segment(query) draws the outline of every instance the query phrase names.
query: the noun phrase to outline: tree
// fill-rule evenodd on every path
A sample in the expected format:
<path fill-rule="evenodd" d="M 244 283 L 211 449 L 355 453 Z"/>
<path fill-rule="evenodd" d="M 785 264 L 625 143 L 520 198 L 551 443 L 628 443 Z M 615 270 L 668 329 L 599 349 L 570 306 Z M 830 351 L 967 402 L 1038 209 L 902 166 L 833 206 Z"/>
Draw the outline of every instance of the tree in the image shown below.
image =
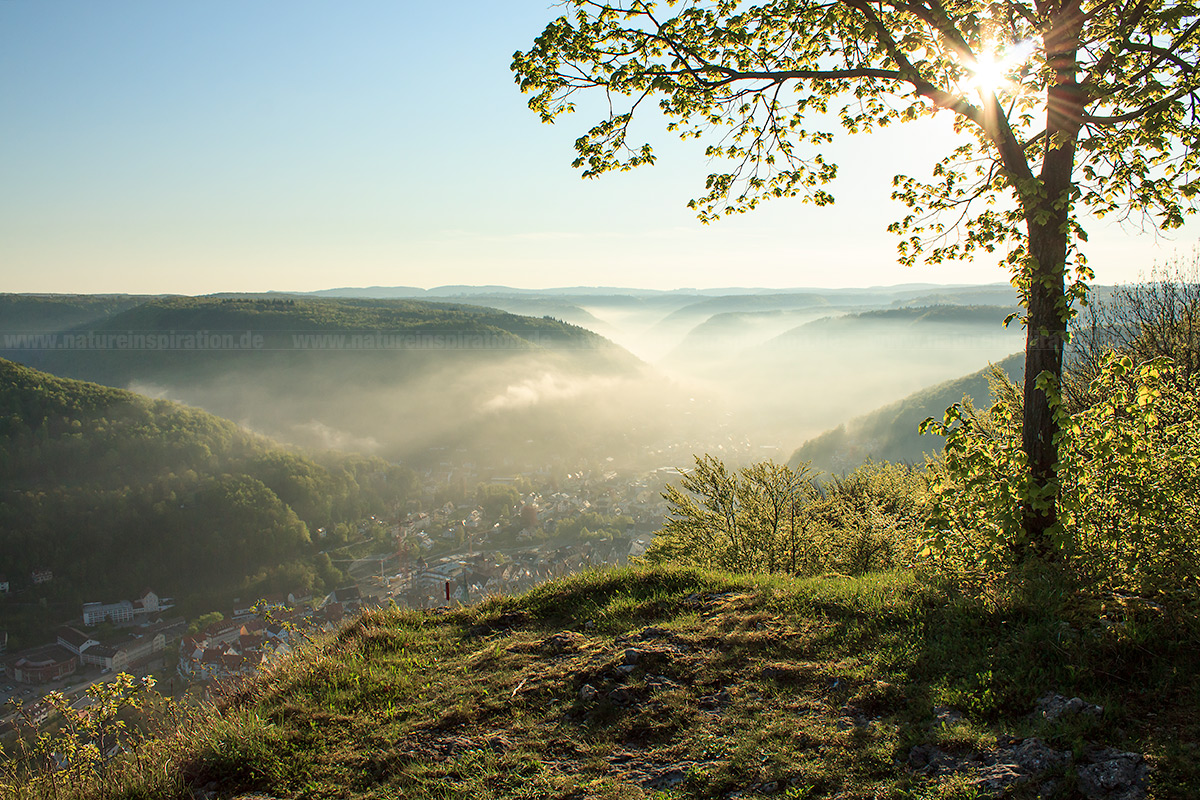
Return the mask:
<path fill-rule="evenodd" d="M 188 635 L 193 635 L 203 630 L 210 625 L 224 620 L 224 616 L 221 612 L 213 611 L 202 615 L 194 620 L 188 627 Z"/>
<path fill-rule="evenodd" d="M 479 484 L 476 489 L 475 500 L 483 510 L 484 514 L 488 520 L 496 520 L 511 513 L 513 509 L 520 501 L 522 495 L 513 487 L 506 484 L 496 484 Z"/>
<path fill-rule="evenodd" d="M 663 495 L 670 507 L 661 530 L 644 556 L 650 562 L 712 567 L 740 572 L 782 572 L 798 575 L 834 570 L 857 574 L 910 562 L 917 542 L 925 540 L 923 506 L 926 499 L 926 480 L 920 472 L 902 465 L 866 464 L 847 476 L 818 485 L 806 462 L 794 468 L 767 460 L 734 471 L 713 455 L 695 456 L 695 467 L 683 476 L 677 486 L 669 483 Z"/>
<path fill-rule="evenodd" d="M 705 194 L 689 203 L 703 220 L 752 209 L 763 199 L 797 196 L 821 206 L 834 200 L 824 187 L 838 171 L 819 151 L 839 125 L 851 134 L 940 113 L 952 114 L 959 137 L 934 167 L 930 181 L 896 175 L 893 196 L 908 205 L 908 213 L 889 228 L 900 235 L 899 261 L 939 262 L 998 252 L 1011 270 L 1024 307 L 1027 333 L 1022 444 L 1029 479 L 1020 516 L 1024 549 L 1045 555 L 1056 520 L 1058 422 L 1055 413 L 1068 320 L 1092 275 L 1079 248 L 1086 239 L 1079 215 L 1117 215 L 1161 230 L 1180 226 L 1200 189 L 1197 53 L 1200 49 L 1200 13 L 1194 3 L 1163 0 L 767 0 L 754 7 L 735 0 L 667 0 L 664 9 L 642 0 L 619 3 L 565 0 L 570 13 L 550 23 L 528 51 L 515 53 L 512 67 L 532 109 L 547 123 L 574 109 L 575 94 L 595 88 L 607 96 L 609 114 L 577 139 L 575 164 L 586 178 L 654 162 L 652 147 L 627 143 L 630 123 L 654 95 L 670 129 L 685 138 L 708 138 L 707 152 L 728 167 L 707 177 Z"/>
<path fill-rule="evenodd" d="M 663 495 L 670 505 L 671 509 L 648 557 L 659 560 L 743 571 L 757 571 L 758 552 L 748 546 L 747 535 L 748 523 L 745 505 L 745 485 L 738 472 L 729 470 L 721 460 L 707 454 L 695 457 L 695 468 L 682 477 L 679 487 L 668 485 Z"/>

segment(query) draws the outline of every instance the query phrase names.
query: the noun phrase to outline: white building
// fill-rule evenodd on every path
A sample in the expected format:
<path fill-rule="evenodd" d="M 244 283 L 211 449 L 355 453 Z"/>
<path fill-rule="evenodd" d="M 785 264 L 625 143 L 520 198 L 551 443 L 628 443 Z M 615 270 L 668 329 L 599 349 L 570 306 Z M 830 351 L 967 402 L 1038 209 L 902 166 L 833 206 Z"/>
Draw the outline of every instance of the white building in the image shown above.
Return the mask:
<path fill-rule="evenodd" d="M 84 625 L 90 627 L 109 621 L 118 624 L 132 623 L 133 619 L 133 604 L 127 600 L 114 603 L 104 604 L 97 602 L 84 603 L 83 608 L 83 617 Z"/>
<path fill-rule="evenodd" d="M 143 620 L 168 607 L 160 605 L 160 598 L 152 590 L 146 589 L 141 597 L 134 601 L 125 600 L 114 603 L 103 604 L 98 602 L 84 603 L 83 608 L 83 617 L 84 625 L 90 627 L 109 621 L 115 624 L 126 624 Z"/>

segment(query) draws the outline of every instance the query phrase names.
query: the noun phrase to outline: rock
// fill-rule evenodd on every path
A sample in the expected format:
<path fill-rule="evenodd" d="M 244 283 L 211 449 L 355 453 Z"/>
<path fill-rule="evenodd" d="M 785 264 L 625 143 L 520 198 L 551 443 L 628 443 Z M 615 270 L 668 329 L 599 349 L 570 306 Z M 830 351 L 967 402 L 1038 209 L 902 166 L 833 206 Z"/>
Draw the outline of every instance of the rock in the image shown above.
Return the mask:
<path fill-rule="evenodd" d="M 931 744 L 919 745 L 910 749 L 907 764 L 913 771 L 932 776 L 971 771 L 970 782 L 988 796 L 998 797 L 1011 786 L 1040 778 L 1045 772 L 1063 767 L 1073 759 L 1070 750 L 1056 751 L 1037 737 L 1013 741 L 996 749 L 982 753 L 970 752 L 959 754 L 947 752 Z"/>
<path fill-rule="evenodd" d="M 578 693 L 579 699 L 586 702 L 594 699 L 597 694 L 597 690 L 590 684 L 584 684 L 580 689 Z"/>
<path fill-rule="evenodd" d="M 623 657 L 623 663 L 626 665 L 633 665 L 637 664 L 641 654 L 640 651 L 634 648 L 628 648 L 624 650 Z"/>
<path fill-rule="evenodd" d="M 944 725 L 951 725 L 962 720 L 964 716 L 962 712 L 950 707 L 942 706 L 938 706 L 933 709 L 934 716 L 937 722 Z"/>
<path fill-rule="evenodd" d="M 848 730 L 852 728 L 868 728 L 872 720 L 858 708 L 854 706 L 848 705 L 841 710 L 841 715 L 836 723 L 839 730 Z"/>
<path fill-rule="evenodd" d="M 564 631 L 552 635 L 540 643 L 539 648 L 542 652 L 549 654 L 559 654 L 567 652 L 577 651 L 586 638 L 581 634 L 569 631 Z"/>
<path fill-rule="evenodd" d="M 665 790 L 674 788 L 683 783 L 686 779 L 686 774 L 682 769 L 674 768 L 658 774 L 643 782 L 643 786 L 650 789 L 659 790 Z"/>
<path fill-rule="evenodd" d="M 1078 697 L 1067 698 L 1063 695 L 1052 692 L 1048 692 L 1037 700 L 1035 714 L 1051 722 L 1081 714 L 1098 716 L 1103 713 L 1103 707 L 1096 705 L 1090 704 Z"/>
<path fill-rule="evenodd" d="M 714 709 L 723 706 L 728 705 L 731 700 L 731 695 L 727 688 L 720 692 L 712 695 L 701 696 L 698 700 L 698 705 L 704 709 Z"/>
<path fill-rule="evenodd" d="M 1006 763 L 998 763 L 983 767 L 971 781 L 973 785 L 991 794 L 998 795 L 1008 786 L 1028 780 L 1028 776 L 1015 765 Z"/>
<path fill-rule="evenodd" d="M 615 669 L 619 672 L 625 675 L 629 674 L 636 669 L 635 665 L 631 664 L 624 664 L 616 667 Z"/>
<path fill-rule="evenodd" d="M 654 626 L 650 626 L 641 631 L 637 638 L 644 641 L 654 639 L 670 639 L 674 638 L 671 632 L 662 628 Z"/>
<path fill-rule="evenodd" d="M 627 688 L 618 688 L 609 692 L 607 695 L 608 700 L 613 703 L 619 705 L 628 705 L 633 699 L 632 693 Z"/>
<path fill-rule="evenodd" d="M 915 771 L 928 775 L 937 775 L 958 772 L 977 761 L 972 757 L 959 758 L 931 744 L 913 746 L 910 750 L 907 762 L 909 767 Z"/>
<path fill-rule="evenodd" d="M 1089 763 L 1080 767 L 1077 771 L 1079 790 L 1087 800 L 1141 800 L 1146 796 L 1145 787 L 1149 769 L 1141 754 L 1116 750 L 1111 747 L 1091 752 L 1087 757 Z"/>
<path fill-rule="evenodd" d="M 1024 770 L 1031 773 L 1037 773 L 1062 766 L 1070 762 L 1072 758 L 1072 754 L 1070 750 L 1058 751 L 1051 748 L 1038 738 L 1034 737 L 1022 741 L 1014 747 L 1002 752 L 1002 756 L 1012 761 Z"/>

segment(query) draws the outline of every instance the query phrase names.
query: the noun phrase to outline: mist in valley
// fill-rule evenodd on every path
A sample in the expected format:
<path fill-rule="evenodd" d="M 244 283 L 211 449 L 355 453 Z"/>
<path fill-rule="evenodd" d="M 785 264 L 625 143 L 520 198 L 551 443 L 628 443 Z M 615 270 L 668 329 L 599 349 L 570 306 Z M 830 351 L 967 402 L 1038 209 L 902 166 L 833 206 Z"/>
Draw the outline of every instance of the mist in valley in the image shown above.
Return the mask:
<path fill-rule="evenodd" d="M 386 336 L 389 308 L 417 291 L 430 313 L 468 313 L 464 320 L 521 326 L 520 319 L 536 319 L 564 338 L 505 339 L 503 346 L 415 347 L 367 350 L 294 348 L 272 328 L 292 322 L 262 322 L 269 344 L 260 350 L 220 352 L 21 352 L 5 354 L 57 374 L 92 380 L 199 407 L 290 445 L 368 454 L 420 466 L 446 461 L 471 462 L 495 474 L 541 469 L 569 470 L 586 465 L 633 470 L 690 465 L 693 455 L 712 452 L 739 464 L 768 457 L 782 460 L 799 445 L 831 428 L 925 387 L 974 372 L 1021 349 L 1022 331 L 1001 323 L 1016 302 L 1009 287 L 917 287 L 865 290 L 809 290 L 715 294 L 627 290 L 469 291 L 463 286 L 431 291 L 396 289 L 394 295 L 352 299 L 353 290 L 338 290 L 340 299 L 304 298 L 303 314 L 368 313 Z M 133 322 L 114 315 L 110 328 L 151 320 L 159 327 L 182 325 L 200 312 L 166 303 L 153 314 L 135 308 Z M 200 301 L 207 313 L 250 313 L 233 299 Z M 95 327 L 94 310 L 84 303 L 85 327 Z M 348 336 L 354 328 L 320 329 Z"/>
<path fill-rule="evenodd" d="M 948 296 L 915 297 L 920 306 L 895 306 L 912 301 L 889 293 L 814 299 L 805 295 L 703 299 L 688 305 L 631 308 L 593 304 L 584 307 L 588 314 L 604 322 L 609 338 L 645 360 L 660 374 L 705 400 L 705 407 L 715 413 L 714 423 L 731 428 L 752 445 L 751 452 L 770 455 L 774 448 L 787 452 L 822 432 L 928 386 L 969 374 L 1022 349 L 1024 333 L 1018 324 L 1005 328 L 1002 320 L 1016 306 L 1011 289 L 985 289 Z M 953 313 L 928 312 L 924 303 L 983 299 L 1006 302 L 1002 305 L 956 306 Z M 755 300 L 764 310 L 723 310 L 748 305 Z"/>

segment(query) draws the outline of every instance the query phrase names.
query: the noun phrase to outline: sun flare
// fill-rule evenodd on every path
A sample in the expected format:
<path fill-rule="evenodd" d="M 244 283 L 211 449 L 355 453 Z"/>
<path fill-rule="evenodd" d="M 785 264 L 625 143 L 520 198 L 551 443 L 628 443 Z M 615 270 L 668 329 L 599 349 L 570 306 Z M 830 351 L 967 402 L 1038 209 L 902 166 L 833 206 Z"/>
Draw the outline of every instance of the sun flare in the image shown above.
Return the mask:
<path fill-rule="evenodd" d="M 971 88 L 984 92 L 993 93 L 1002 89 L 1009 83 L 1008 74 L 1011 69 L 1007 59 L 998 57 L 994 52 L 986 51 L 980 55 L 972 69 L 973 74 L 968 84 Z"/>
<path fill-rule="evenodd" d="M 967 66 L 968 77 L 962 84 L 964 89 L 985 94 L 999 93 L 1013 88 L 1016 84 L 1013 79 L 1014 75 L 1029 58 L 1034 48 L 1032 41 L 1022 41 L 1002 51 L 994 45 L 989 45 L 982 49 L 972 65 Z"/>

